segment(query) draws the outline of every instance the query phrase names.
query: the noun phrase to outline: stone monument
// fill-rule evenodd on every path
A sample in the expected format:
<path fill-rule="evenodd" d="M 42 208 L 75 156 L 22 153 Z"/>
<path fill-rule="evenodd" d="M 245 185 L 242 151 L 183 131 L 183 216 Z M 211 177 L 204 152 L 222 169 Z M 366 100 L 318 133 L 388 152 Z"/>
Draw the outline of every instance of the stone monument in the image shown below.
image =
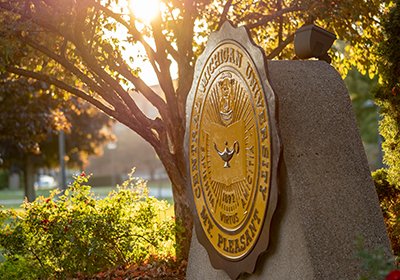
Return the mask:
<path fill-rule="evenodd" d="M 384 247 L 390 255 L 389 244 L 366 158 L 354 118 L 348 93 L 338 73 L 324 61 L 272 61 L 267 63 L 261 50 L 252 43 L 244 27 L 234 28 L 227 21 L 219 31 L 211 36 L 204 52 L 197 62 L 194 82 L 188 98 L 186 146 L 189 174 L 191 180 L 192 208 L 195 221 L 187 273 L 187 279 L 315 279 L 356 279 L 361 270 L 355 255 L 355 243 L 358 237 L 364 238 L 367 248 Z"/>

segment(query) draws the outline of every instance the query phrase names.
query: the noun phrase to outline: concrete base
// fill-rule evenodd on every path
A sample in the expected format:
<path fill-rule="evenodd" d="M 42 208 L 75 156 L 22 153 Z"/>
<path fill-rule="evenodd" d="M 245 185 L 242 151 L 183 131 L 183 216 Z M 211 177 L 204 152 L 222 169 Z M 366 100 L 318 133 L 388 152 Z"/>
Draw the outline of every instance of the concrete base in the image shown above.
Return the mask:
<path fill-rule="evenodd" d="M 277 280 L 288 279 L 320 280 L 357 279 L 361 269 L 357 259 L 355 245 L 357 238 L 364 237 L 366 248 L 376 248 L 383 247 L 390 255 L 390 248 L 377 197 L 370 175 L 368 164 L 356 124 L 347 90 L 340 76 L 329 64 L 319 61 L 272 61 L 268 64 L 271 84 L 278 100 L 279 125 L 283 150 L 279 172 L 279 193 L 278 207 L 272 222 L 272 234 L 269 249 L 258 261 L 256 272 L 251 275 L 242 275 L 241 279 L 260 279 Z M 224 271 L 216 270 L 211 266 L 206 251 L 198 242 L 194 234 L 190 252 L 187 279 L 230 279 Z"/>

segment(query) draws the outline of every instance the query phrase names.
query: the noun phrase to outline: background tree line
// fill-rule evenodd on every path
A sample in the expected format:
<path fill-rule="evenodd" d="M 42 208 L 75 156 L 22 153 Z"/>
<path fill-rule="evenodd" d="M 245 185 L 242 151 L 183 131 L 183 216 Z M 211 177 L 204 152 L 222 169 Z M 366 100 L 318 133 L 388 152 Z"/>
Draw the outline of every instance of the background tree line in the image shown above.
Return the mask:
<path fill-rule="evenodd" d="M 62 98 L 52 91 L 47 83 L 39 81 L 33 81 L 26 78 L 10 79 L 5 75 L 0 81 L 0 149 L 1 169 L 8 168 L 15 171 L 23 171 L 25 196 L 31 201 L 35 200 L 34 177 L 38 168 L 43 167 L 55 167 L 59 165 L 59 134 L 61 130 L 66 136 L 66 144 L 65 159 L 69 167 L 81 167 L 86 165 L 89 155 L 100 154 L 104 144 L 114 139 L 110 129 L 114 122 L 91 105 L 73 96 L 62 95 Z"/>

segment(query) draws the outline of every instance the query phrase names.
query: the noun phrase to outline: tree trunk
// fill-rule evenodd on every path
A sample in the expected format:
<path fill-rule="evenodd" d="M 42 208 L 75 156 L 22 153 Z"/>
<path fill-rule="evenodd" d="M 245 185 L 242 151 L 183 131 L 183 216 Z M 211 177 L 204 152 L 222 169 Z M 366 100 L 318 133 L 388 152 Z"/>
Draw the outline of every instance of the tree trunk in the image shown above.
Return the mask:
<path fill-rule="evenodd" d="M 31 157 L 28 155 L 25 160 L 24 171 L 24 194 L 25 196 L 28 200 L 30 202 L 34 201 L 36 197 L 36 195 L 34 187 L 34 166 Z"/>
<path fill-rule="evenodd" d="M 178 194 L 177 196 L 173 190 L 174 196 L 174 208 L 176 220 L 182 227 L 183 231 L 178 233 L 176 236 L 177 248 L 177 260 L 187 260 L 189 255 L 190 246 L 192 233 L 193 221 L 192 213 L 191 212 L 188 201 L 189 199 L 185 190 L 184 194 Z M 181 185 L 180 187 L 173 185 L 173 189 L 181 189 L 186 187 Z"/>
<path fill-rule="evenodd" d="M 178 231 L 176 236 L 177 250 L 177 260 L 187 260 L 188 258 L 192 233 L 193 221 L 192 213 L 190 208 L 189 201 L 190 198 L 188 192 L 188 179 L 186 175 L 186 171 L 185 166 L 183 160 L 176 160 L 180 163 L 163 162 L 167 172 L 172 184 L 172 188 L 174 203 L 174 208 L 176 221 L 181 227 L 182 231 Z"/>

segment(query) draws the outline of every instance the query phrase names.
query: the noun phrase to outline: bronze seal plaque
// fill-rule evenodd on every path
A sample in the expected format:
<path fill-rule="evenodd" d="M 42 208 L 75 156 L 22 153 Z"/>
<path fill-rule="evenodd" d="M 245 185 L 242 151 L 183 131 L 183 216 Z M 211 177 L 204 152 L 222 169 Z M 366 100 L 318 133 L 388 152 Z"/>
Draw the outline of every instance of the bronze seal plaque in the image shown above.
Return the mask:
<path fill-rule="evenodd" d="M 196 232 L 200 243 L 206 248 L 213 266 L 224 270 L 233 278 L 237 278 L 241 272 L 253 272 L 257 258 L 268 246 L 271 219 L 277 203 L 277 187 L 276 182 L 279 153 L 280 148 L 275 118 L 275 97 L 267 79 L 265 58 L 262 50 L 253 44 L 244 26 L 236 29 L 226 21 L 219 31 L 211 35 L 205 51 L 196 63 L 196 75 L 187 101 L 187 130 L 185 139 L 187 152 L 188 171 L 191 181 L 190 191 L 193 196 L 192 204 L 195 220 Z"/>

